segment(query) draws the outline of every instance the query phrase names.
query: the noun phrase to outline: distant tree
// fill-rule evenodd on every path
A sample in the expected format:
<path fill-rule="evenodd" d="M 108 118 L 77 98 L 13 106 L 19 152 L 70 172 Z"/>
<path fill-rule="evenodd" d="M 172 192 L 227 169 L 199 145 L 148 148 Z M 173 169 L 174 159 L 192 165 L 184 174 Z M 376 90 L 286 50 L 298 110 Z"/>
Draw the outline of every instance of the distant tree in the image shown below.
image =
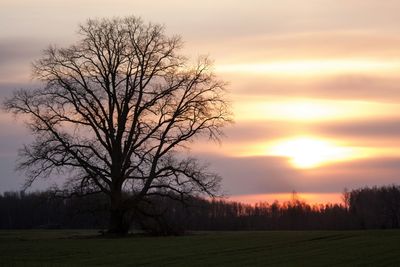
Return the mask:
<path fill-rule="evenodd" d="M 5 109 L 27 119 L 27 124 L 35 138 L 33 142 L 22 149 L 18 168 L 25 170 L 28 176 L 25 186 L 30 186 L 37 178 L 55 175 L 68 176 L 63 192 L 70 195 L 85 195 L 99 193 L 107 195 L 110 201 L 110 214 L 109 233 L 127 234 L 132 214 L 147 213 L 141 207 L 151 202 L 151 196 L 171 197 L 180 201 L 191 195 L 202 194 L 215 195 L 218 191 L 220 176 L 210 172 L 194 158 L 184 156 L 180 151 L 196 137 L 205 136 L 213 140 L 220 140 L 222 128 L 231 121 L 231 113 L 225 97 L 224 83 L 216 78 L 211 69 L 211 62 L 206 58 L 200 58 L 194 67 L 190 67 L 187 59 L 178 53 L 182 43 L 178 36 L 169 37 L 165 35 L 163 27 L 157 24 L 147 24 L 135 17 L 89 20 L 79 28 L 80 41 L 67 48 L 50 47 L 44 53 L 43 57 L 33 64 L 34 77 L 45 84 L 41 89 L 20 90 L 4 103 Z"/>
<path fill-rule="evenodd" d="M 372 228 L 399 228 L 400 224 L 400 186 L 392 185 L 391 186 L 373 187 L 366 187 L 354 190 L 349 193 L 349 210 L 353 216 L 357 219 L 359 225 L 363 228 L 369 229 Z"/>

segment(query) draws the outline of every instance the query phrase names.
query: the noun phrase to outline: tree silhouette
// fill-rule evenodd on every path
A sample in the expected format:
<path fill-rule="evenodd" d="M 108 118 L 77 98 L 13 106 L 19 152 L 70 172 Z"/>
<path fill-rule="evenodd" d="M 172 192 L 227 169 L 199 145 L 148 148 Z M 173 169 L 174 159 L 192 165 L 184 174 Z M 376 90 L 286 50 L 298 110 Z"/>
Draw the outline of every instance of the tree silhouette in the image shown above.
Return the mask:
<path fill-rule="evenodd" d="M 231 114 L 225 96 L 224 83 L 216 78 L 211 69 L 211 62 L 206 58 L 200 58 L 194 67 L 189 66 L 189 61 L 178 53 L 183 43 L 178 36 L 168 37 L 159 24 L 147 24 L 137 17 L 89 20 L 79 28 L 80 41 L 66 48 L 49 47 L 44 53 L 43 57 L 33 64 L 34 77 L 44 84 L 42 88 L 18 91 L 4 103 L 6 110 L 28 118 L 26 123 L 34 136 L 34 141 L 21 150 L 18 168 L 25 170 L 27 174 L 26 186 L 30 186 L 38 177 L 67 176 L 62 192 L 69 195 L 107 194 L 110 201 L 110 214 L 109 233 L 127 234 L 132 214 L 145 214 L 146 210 L 140 210 L 142 204 L 151 201 L 151 196 L 160 196 L 183 200 L 188 196 L 204 193 L 213 196 L 218 192 L 220 177 L 210 172 L 194 158 L 183 156 L 181 152 L 195 137 L 205 136 L 213 140 L 220 140 L 222 127 L 231 121 Z"/>

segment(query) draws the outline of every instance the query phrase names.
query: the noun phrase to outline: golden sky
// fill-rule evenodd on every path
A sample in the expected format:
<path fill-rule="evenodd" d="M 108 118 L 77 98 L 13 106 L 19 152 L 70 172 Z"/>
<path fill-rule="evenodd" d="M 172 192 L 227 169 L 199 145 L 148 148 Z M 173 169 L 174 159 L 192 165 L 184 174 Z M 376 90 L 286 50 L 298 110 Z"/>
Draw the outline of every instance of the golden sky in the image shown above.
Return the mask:
<path fill-rule="evenodd" d="M 72 1 L 50 0 L 3 0 L 0 4 L 0 59 L 0 97 L 4 98 L 17 87 L 33 86 L 29 76 L 30 61 L 40 56 L 41 50 L 50 44 L 67 45 L 73 42 L 78 24 L 88 18 L 133 15 L 137 15 L 148 21 L 163 23 L 168 33 L 180 34 L 185 42 L 183 53 L 193 58 L 206 53 L 215 60 L 215 72 L 227 82 L 236 123 L 227 129 L 225 139 L 221 145 L 199 141 L 192 151 L 211 164 L 224 178 L 224 191 L 235 199 L 253 203 L 255 199 L 266 200 L 266 195 L 279 197 L 294 190 L 315 202 L 340 201 L 340 193 L 345 187 L 350 189 L 368 185 L 379 185 L 400 182 L 400 21 L 398 15 L 400 2 L 392 0 L 343 0 L 221 1 L 176 1 L 94 0 Z M 29 137 L 23 127 L 4 114 L 0 114 L 0 146 L 1 170 L 0 191 L 15 190 L 24 180 L 11 169 L 18 147 Z"/>

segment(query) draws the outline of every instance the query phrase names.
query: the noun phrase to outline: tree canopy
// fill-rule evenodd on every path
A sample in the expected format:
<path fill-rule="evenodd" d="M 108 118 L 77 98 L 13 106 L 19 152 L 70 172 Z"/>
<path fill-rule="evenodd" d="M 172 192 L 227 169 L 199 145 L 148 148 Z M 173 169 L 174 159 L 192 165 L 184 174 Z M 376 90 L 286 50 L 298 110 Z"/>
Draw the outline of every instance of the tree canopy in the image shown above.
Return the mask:
<path fill-rule="evenodd" d="M 179 53 L 182 46 L 181 38 L 177 36 L 167 36 L 162 25 L 144 22 L 136 17 L 89 20 L 79 27 L 79 41 L 67 48 L 49 47 L 40 59 L 33 63 L 33 76 L 44 85 L 37 89 L 20 90 L 4 102 L 6 110 L 27 117 L 27 124 L 35 139 L 21 150 L 18 168 L 27 171 L 26 187 L 40 177 L 60 176 L 67 177 L 62 191 L 67 194 L 82 195 L 102 193 L 110 197 L 111 209 L 109 232 L 124 233 L 128 232 L 131 211 L 146 213 L 138 208 L 153 195 L 183 199 L 188 196 L 204 193 L 213 196 L 218 192 L 220 177 L 216 174 L 208 171 L 206 167 L 193 157 L 187 157 L 179 151 L 188 146 L 195 137 L 204 136 L 212 140 L 220 140 L 223 126 L 232 121 L 232 115 L 225 95 L 224 82 L 219 80 L 212 71 L 212 64 L 208 58 L 202 57 L 194 64 Z"/>

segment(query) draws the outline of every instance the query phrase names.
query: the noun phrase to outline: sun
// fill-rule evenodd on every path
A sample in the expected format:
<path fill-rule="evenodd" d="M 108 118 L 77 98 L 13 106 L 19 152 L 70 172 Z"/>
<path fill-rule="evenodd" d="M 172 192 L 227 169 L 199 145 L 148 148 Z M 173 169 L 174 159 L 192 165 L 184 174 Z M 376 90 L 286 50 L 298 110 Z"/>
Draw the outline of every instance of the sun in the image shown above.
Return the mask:
<path fill-rule="evenodd" d="M 276 143 L 267 149 L 267 153 L 271 155 L 288 157 L 294 166 L 300 168 L 313 168 L 325 163 L 346 159 L 352 157 L 353 153 L 352 149 L 347 147 L 342 147 L 328 141 L 306 137 L 299 137 L 297 138 L 280 141 Z"/>

